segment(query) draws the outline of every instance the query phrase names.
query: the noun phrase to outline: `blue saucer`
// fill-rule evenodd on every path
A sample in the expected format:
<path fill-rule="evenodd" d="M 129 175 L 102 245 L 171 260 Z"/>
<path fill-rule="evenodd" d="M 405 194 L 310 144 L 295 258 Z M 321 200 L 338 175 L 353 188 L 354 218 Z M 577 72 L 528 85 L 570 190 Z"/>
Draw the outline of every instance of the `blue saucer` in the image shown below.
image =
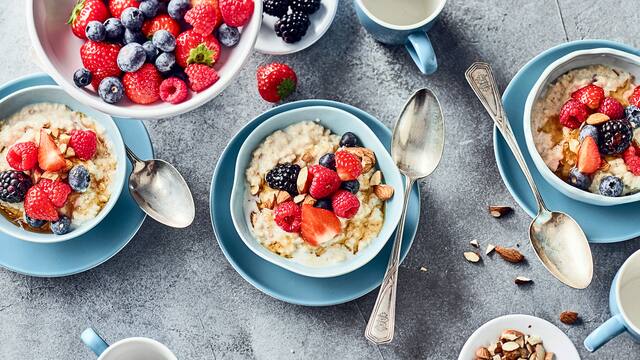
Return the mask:
<path fill-rule="evenodd" d="M 130 195 L 125 181 L 124 188 L 116 204 L 104 220 L 94 228 L 80 237 L 58 243 L 49 244 L 33 243 L 13 238 L 0 233 L 0 266 L 12 271 L 27 275 L 43 277 L 56 277 L 74 274 L 96 267 L 118 253 L 131 239 L 135 235 L 145 219 L 145 215 L 138 207 Z M 114 119 L 121 133 L 125 143 L 142 158 L 153 158 L 153 150 L 149 136 L 142 122 L 134 120 Z M 25 76 L 0 86 L 0 98 L 27 87 L 41 85 L 55 85 L 54 80 L 44 73 Z M 131 170 L 131 166 L 127 163 L 127 175 Z"/>
<path fill-rule="evenodd" d="M 322 105 L 334 107 L 350 112 L 364 121 L 379 138 L 388 150 L 391 142 L 391 132 L 379 121 L 367 113 L 352 106 L 333 101 L 323 100 L 304 100 L 290 103 L 276 107 L 262 114 L 250 122 L 235 135 L 221 155 L 215 170 L 211 186 L 210 210 L 214 230 L 219 246 L 230 263 L 243 278 L 265 294 L 289 303 L 310 306 L 325 306 L 343 303 L 365 295 L 381 284 L 391 251 L 392 241 L 389 241 L 377 256 L 367 264 L 354 272 L 334 278 L 313 278 L 299 275 L 279 267 L 259 257 L 246 247 L 234 228 L 230 213 L 229 203 L 233 182 L 233 176 L 237 153 L 244 140 L 252 130 L 268 118 L 285 111 L 302 107 Z M 420 212 L 420 202 L 419 189 L 417 184 L 413 189 L 408 210 L 400 258 L 406 257 L 417 230 Z"/>
<path fill-rule="evenodd" d="M 608 243 L 628 240 L 640 236 L 640 227 L 633 219 L 640 217 L 640 206 L 635 203 L 606 207 L 592 205 L 577 201 L 564 195 L 553 187 L 540 175 L 528 153 L 523 130 L 523 113 L 526 100 L 531 89 L 546 67 L 561 57 L 573 51 L 605 47 L 616 49 L 639 55 L 639 50 L 620 43 L 602 40 L 586 40 L 565 43 L 552 48 L 540 54 L 527 63 L 514 77 L 503 94 L 503 103 L 517 141 L 524 154 L 525 159 L 537 185 L 549 208 L 565 212 L 575 218 L 582 227 L 591 243 Z M 535 200 L 516 161 L 498 130 L 494 126 L 494 151 L 500 173 L 507 188 L 518 203 L 532 218 L 538 210 Z"/>

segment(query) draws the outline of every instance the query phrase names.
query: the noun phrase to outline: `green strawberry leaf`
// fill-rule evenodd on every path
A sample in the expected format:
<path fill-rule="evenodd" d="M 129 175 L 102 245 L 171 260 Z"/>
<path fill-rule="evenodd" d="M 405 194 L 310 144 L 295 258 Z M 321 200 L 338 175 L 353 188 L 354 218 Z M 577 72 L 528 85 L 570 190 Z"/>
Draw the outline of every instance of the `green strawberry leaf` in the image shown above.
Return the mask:
<path fill-rule="evenodd" d="M 208 49 L 205 43 L 201 43 L 197 47 L 190 49 L 189 55 L 187 59 L 187 64 L 202 64 L 212 66 L 215 61 L 213 56 L 215 55 L 213 50 Z"/>
<path fill-rule="evenodd" d="M 280 98 L 280 99 L 284 99 L 294 92 L 296 88 L 296 84 L 292 79 L 288 78 L 282 80 L 280 84 L 277 87 L 277 92 Z"/>
<path fill-rule="evenodd" d="M 67 24 L 73 24 L 76 19 L 84 7 L 85 5 L 85 0 L 78 0 L 71 13 L 70 17 L 67 22 Z"/>

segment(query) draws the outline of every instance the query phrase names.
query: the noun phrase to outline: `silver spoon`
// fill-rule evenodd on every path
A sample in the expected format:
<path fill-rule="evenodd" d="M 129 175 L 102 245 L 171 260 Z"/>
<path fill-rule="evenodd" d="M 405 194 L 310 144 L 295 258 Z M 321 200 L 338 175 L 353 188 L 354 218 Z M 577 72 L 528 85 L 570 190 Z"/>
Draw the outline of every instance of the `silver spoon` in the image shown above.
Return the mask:
<path fill-rule="evenodd" d="M 193 222 L 195 215 L 195 205 L 188 185 L 175 167 L 163 160 L 150 160 L 142 161 L 135 155 L 129 147 L 125 146 L 127 156 L 131 162 L 133 169 L 129 179 L 129 191 L 136 202 L 143 211 L 159 222 L 174 228 L 183 228 L 188 226 Z"/>
<path fill-rule="evenodd" d="M 538 207 L 538 213 L 531 223 L 529 230 L 530 241 L 538 257 L 548 271 L 559 280 L 570 287 L 581 289 L 586 288 L 591 282 L 593 274 L 593 262 L 590 247 L 586 237 L 578 223 L 567 214 L 560 212 L 552 212 L 547 209 L 534 181 L 517 143 L 504 109 L 490 65 L 478 62 L 473 64 L 465 73 L 467 80 L 502 134 L 514 155 L 535 197 Z"/>
<path fill-rule="evenodd" d="M 366 338 L 377 345 L 391 342 L 394 336 L 396 291 L 400 256 L 400 251 L 408 204 L 413 185 L 416 181 L 429 175 L 435 170 L 442 156 L 444 145 L 444 120 L 440 105 L 435 95 L 429 90 L 424 88 L 415 92 L 406 103 L 397 121 L 393 132 L 391 154 L 396 164 L 405 179 L 404 204 L 396 234 L 391 255 L 382 284 L 365 332 Z"/>

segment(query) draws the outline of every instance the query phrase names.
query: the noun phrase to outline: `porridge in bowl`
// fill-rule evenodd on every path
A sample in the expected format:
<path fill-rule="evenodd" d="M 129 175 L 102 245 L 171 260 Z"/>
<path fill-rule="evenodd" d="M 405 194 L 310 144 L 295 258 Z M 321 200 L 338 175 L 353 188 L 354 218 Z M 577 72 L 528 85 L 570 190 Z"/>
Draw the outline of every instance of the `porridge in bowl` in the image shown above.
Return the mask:
<path fill-rule="evenodd" d="M 640 94 L 640 88 L 632 74 L 622 70 L 602 65 L 593 65 L 575 69 L 564 74 L 548 86 L 543 96 L 532 107 L 532 129 L 534 142 L 538 152 L 549 169 L 562 179 L 574 187 L 593 193 L 611 197 L 629 195 L 640 191 Z"/>
<path fill-rule="evenodd" d="M 367 247 L 384 226 L 384 202 L 393 196 L 393 187 L 383 184 L 383 175 L 376 167 L 376 158 L 373 151 L 362 146 L 356 134 L 346 133 L 341 137 L 314 121 L 303 121 L 274 132 L 264 139 L 253 152 L 249 165 L 245 172 L 249 197 L 245 208 L 250 219 L 253 234 L 259 243 L 273 253 L 299 263 L 312 266 L 322 266 L 338 263 L 358 255 L 359 250 Z"/>

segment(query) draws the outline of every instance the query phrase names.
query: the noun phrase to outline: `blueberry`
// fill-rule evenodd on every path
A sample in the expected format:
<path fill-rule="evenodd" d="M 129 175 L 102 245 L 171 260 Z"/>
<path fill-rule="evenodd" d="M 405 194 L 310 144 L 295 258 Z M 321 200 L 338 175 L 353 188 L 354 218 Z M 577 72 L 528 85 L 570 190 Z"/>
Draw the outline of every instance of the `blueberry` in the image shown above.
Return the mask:
<path fill-rule="evenodd" d="M 101 98 L 106 102 L 112 104 L 119 102 L 122 98 L 124 94 L 124 89 L 122 83 L 119 78 L 115 77 L 106 77 L 101 81 L 99 85 L 98 92 Z"/>
<path fill-rule="evenodd" d="M 336 170 L 335 155 L 332 153 L 327 153 L 322 156 L 319 160 L 319 164 L 323 166 L 332 170 Z"/>
<path fill-rule="evenodd" d="M 229 47 L 233 47 L 239 42 L 240 38 L 240 34 L 239 30 L 235 27 L 231 27 L 223 23 L 218 29 L 218 39 L 223 46 Z"/>
<path fill-rule="evenodd" d="M 108 18 L 104 23 L 106 37 L 106 41 L 107 40 L 115 42 L 119 42 L 124 36 L 125 29 L 121 22 L 119 18 Z"/>
<path fill-rule="evenodd" d="M 70 232 L 71 230 L 71 221 L 67 216 L 63 215 L 61 215 L 57 221 L 51 223 L 50 226 L 52 232 L 57 235 L 63 235 Z"/>
<path fill-rule="evenodd" d="M 141 29 L 144 21 L 144 16 L 142 12 L 137 8 L 133 7 L 129 7 L 123 11 L 120 18 L 122 23 L 125 28 L 133 31 L 137 31 Z"/>
<path fill-rule="evenodd" d="M 152 41 L 155 46 L 160 50 L 166 52 L 170 52 L 174 50 L 176 45 L 176 41 L 173 35 L 169 31 L 165 30 L 157 30 L 153 35 Z"/>
<path fill-rule="evenodd" d="M 154 62 L 159 52 L 155 46 L 153 45 L 152 41 L 149 40 L 142 44 L 142 46 L 146 54 L 147 61 L 150 62 Z"/>
<path fill-rule="evenodd" d="M 89 22 L 86 27 L 85 32 L 86 36 L 89 40 L 96 41 L 104 41 L 106 34 L 105 26 L 101 22 L 93 20 Z"/>
<path fill-rule="evenodd" d="M 617 177 L 613 176 L 605 176 L 601 181 L 599 188 L 600 193 L 605 196 L 612 197 L 617 197 L 622 195 L 623 189 L 623 184 L 621 179 Z"/>
<path fill-rule="evenodd" d="M 146 0 L 142 2 L 141 1 L 138 7 L 145 17 L 150 19 L 151 18 L 155 17 L 157 12 L 158 12 L 159 4 L 157 0 Z"/>
<path fill-rule="evenodd" d="M 74 73 L 73 79 L 76 86 L 80 87 L 84 87 L 90 84 L 92 79 L 92 75 L 90 71 L 84 68 L 77 69 Z"/>
<path fill-rule="evenodd" d="M 124 34 L 124 43 L 126 44 L 135 43 L 142 44 L 147 40 L 143 34 L 139 31 L 132 31 L 128 29 L 125 29 Z"/>
<path fill-rule="evenodd" d="M 68 175 L 68 182 L 70 186 L 74 191 L 79 192 L 84 192 L 88 188 L 90 181 L 90 175 L 87 169 L 82 165 L 78 165 L 73 167 L 70 171 Z"/>
<path fill-rule="evenodd" d="M 118 66 L 122 71 L 127 72 L 134 72 L 141 68 L 145 62 L 146 58 L 146 53 L 141 45 L 137 43 L 130 43 L 121 48 L 118 54 L 117 58 L 117 62 Z"/>
<path fill-rule="evenodd" d="M 574 167 L 570 170 L 569 177 L 569 183 L 573 186 L 583 190 L 587 190 L 591 184 L 591 179 L 588 175 L 584 174 Z"/>
<path fill-rule="evenodd" d="M 357 147 L 359 142 L 357 137 L 354 133 L 350 132 L 345 132 L 347 133 L 344 133 L 340 140 L 339 146 L 343 147 Z"/>
<path fill-rule="evenodd" d="M 632 124 L 633 128 L 635 128 L 640 127 L 640 107 L 639 107 L 633 105 L 629 105 L 625 110 L 625 115 L 627 120 Z"/>
<path fill-rule="evenodd" d="M 183 20 L 185 13 L 189 10 L 190 6 L 190 0 L 172 0 L 168 3 L 167 10 L 169 16 L 176 20 Z"/>
<path fill-rule="evenodd" d="M 349 181 L 345 181 L 341 183 L 341 188 L 346 190 L 352 193 L 352 194 L 356 194 L 359 191 L 360 185 L 358 180 L 351 180 Z"/>
<path fill-rule="evenodd" d="M 330 199 L 320 199 L 315 202 L 314 207 L 319 208 L 321 208 L 327 210 L 332 211 L 332 204 Z"/>
<path fill-rule="evenodd" d="M 186 83 L 188 84 L 188 77 L 184 71 L 180 66 L 175 66 L 169 72 L 162 74 L 167 78 L 171 77 L 175 77 L 180 79 Z"/>
<path fill-rule="evenodd" d="M 158 70 L 159 71 L 163 73 L 169 72 L 173 67 L 174 66 L 176 61 L 174 53 L 166 52 L 161 54 L 157 57 L 155 61 L 155 65 Z"/>
<path fill-rule="evenodd" d="M 595 126 L 591 125 L 585 125 L 581 130 L 579 136 L 579 140 L 581 143 L 586 136 L 590 136 L 594 139 L 597 144 L 598 140 L 598 130 Z"/>
<path fill-rule="evenodd" d="M 39 228 L 45 225 L 46 221 L 44 220 L 42 220 L 34 219 L 25 214 L 24 217 L 25 222 L 30 226 L 34 228 Z"/>

